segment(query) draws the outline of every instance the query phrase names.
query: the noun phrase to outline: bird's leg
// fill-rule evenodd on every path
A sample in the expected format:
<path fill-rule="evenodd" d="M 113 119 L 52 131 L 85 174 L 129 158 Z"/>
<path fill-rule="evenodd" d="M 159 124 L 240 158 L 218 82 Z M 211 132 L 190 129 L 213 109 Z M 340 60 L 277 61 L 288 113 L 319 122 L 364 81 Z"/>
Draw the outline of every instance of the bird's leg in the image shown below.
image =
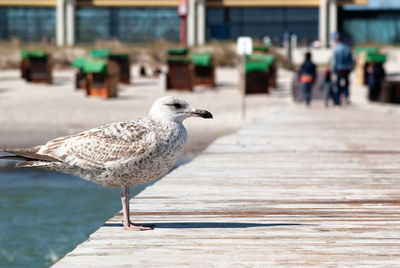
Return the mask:
<path fill-rule="evenodd" d="M 129 212 L 130 214 L 129 207 L 129 187 L 127 186 L 123 186 L 121 190 L 121 200 L 123 211 L 123 225 L 125 230 L 129 230 L 140 231 L 149 230 L 153 229 L 153 228 L 145 226 L 136 225 L 131 222 Z"/>
<path fill-rule="evenodd" d="M 134 224 L 134 223 L 130 221 L 130 210 L 129 205 L 130 207 L 129 201 L 130 191 L 129 187 L 126 187 L 127 194 L 127 198 L 125 200 L 128 213 L 128 219 L 129 225 L 134 226 L 138 226 Z M 152 229 L 156 226 L 153 224 L 146 224 L 139 226 L 142 227 L 150 227 L 150 229 Z"/>

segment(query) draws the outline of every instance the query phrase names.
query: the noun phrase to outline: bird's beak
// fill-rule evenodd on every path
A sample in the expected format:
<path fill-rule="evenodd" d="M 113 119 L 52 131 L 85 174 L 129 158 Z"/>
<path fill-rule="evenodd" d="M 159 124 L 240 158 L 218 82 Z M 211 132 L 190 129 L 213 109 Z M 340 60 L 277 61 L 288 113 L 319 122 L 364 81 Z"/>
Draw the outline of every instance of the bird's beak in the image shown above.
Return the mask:
<path fill-rule="evenodd" d="M 209 112 L 205 110 L 199 110 L 197 109 L 191 112 L 192 117 L 193 116 L 205 118 L 213 118 L 212 114 Z"/>

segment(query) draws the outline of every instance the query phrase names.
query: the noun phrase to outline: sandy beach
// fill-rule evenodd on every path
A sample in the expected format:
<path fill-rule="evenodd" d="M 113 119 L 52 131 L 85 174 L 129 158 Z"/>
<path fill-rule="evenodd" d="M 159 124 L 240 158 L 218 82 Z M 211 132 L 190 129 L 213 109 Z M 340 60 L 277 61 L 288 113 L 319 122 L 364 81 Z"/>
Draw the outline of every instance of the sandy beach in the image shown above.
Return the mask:
<path fill-rule="evenodd" d="M 201 151 L 217 138 L 235 131 L 245 124 L 260 120 L 277 107 L 288 102 L 287 93 L 287 86 L 290 82 L 292 74 L 281 69 L 279 76 L 279 84 L 280 90 L 268 95 L 251 95 L 246 97 L 247 108 L 246 113 L 246 119 L 242 120 L 241 112 L 242 96 L 238 89 L 238 70 L 234 68 L 217 68 L 217 89 L 210 89 L 197 86 L 193 92 L 171 91 L 165 91 L 165 77 L 156 78 L 138 77 L 138 70 L 136 66 L 132 70 L 133 82 L 129 85 L 119 84 L 119 97 L 112 99 L 86 98 L 84 91 L 74 89 L 74 70 L 54 71 L 53 76 L 53 85 L 28 83 L 21 79 L 19 70 L 5 70 L 0 73 L 0 148 L 10 147 L 30 146 L 43 143 L 50 139 L 83 131 L 94 127 L 121 120 L 129 120 L 146 115 L 154 100 L 162 96 L 171 95 L 183 98 L 195 107 L 209 110 L 214 116 L 214 120 L 205 120 L 193 118 L 184 121 L 188 131 L 188 144 L 185 156 L 189 157 Z"/>

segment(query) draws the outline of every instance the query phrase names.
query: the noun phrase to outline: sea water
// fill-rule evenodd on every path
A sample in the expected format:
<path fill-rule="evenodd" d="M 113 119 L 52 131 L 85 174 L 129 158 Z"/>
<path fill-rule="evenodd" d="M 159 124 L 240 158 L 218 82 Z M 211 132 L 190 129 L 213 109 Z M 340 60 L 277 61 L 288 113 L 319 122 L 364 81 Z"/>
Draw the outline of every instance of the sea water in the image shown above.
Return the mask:
<path fill-rule="evenodd" d="M 36 169 L 16 169 L 10 165 L 0 168 L 0 267 L 49 267 L 79 244 L 84 241 L 109 218 L 121 209 L 120 196 L 120 189 L 112 189 L 99 186 L 73 176 Z M 132 197 L 145 187 L 131 189 Z"/>

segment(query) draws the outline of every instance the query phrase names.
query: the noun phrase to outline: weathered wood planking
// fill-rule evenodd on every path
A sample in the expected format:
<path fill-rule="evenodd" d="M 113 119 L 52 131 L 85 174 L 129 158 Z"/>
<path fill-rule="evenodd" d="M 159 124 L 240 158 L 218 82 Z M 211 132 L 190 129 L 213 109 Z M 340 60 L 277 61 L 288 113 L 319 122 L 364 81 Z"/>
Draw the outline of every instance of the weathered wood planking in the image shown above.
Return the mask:
<path fill-rule="evenodd" d="M 400 118 L 396 115 L 355 107 L 327 110 L 318 104 L 309 109 L 296 105 L 289 105 L 281 108 L 261 122 L 247 127 L 235 134 L 219 139 L 192 162 L 180 167 L 130 201 L 132 214 L 137 222 L 156 224 L 156 230 L 144 232 L 123 232 L 121 225 L 122 218 L 120 212 L 53 267 L 59 268 L 64 267 L 268 267 L 274 265 L 289 267 L 309 266 L 320 267 L 395 267 L 400 265 Z"/>

